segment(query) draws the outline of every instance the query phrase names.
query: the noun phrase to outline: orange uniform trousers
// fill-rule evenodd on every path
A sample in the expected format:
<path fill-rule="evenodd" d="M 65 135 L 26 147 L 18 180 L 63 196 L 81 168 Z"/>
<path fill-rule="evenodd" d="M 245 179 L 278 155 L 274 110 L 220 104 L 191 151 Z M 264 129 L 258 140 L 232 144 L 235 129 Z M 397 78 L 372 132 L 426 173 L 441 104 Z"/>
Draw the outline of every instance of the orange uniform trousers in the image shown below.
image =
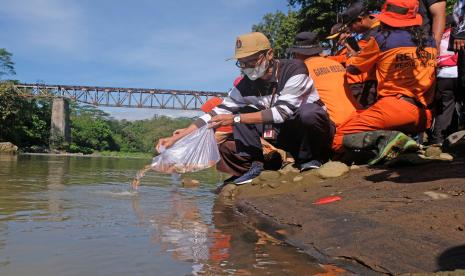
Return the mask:
<path fill-rule="evenodd" d="M 332 146 L 333 151 L 338 152 L 343 152 L 343 139 L 344 135 L 377 130 L 396 130 L 408 134 L 416 134 L 422 132 L 431 127 L 433 115 L 430 109 L 423 108 L 398 97 L 395 96 L 381 97 L 376 103 L 367 109 L 355 111 L 347 120 L 337 127 Z"/>

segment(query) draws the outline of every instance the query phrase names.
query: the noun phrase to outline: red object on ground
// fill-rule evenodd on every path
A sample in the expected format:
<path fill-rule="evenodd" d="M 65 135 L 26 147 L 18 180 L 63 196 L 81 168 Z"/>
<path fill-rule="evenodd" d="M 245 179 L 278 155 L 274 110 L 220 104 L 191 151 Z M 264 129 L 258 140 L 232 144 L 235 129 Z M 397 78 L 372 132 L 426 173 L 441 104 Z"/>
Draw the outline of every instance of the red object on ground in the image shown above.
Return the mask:
<path fill-rule="evenodd" d="M 313 204 L 319 204 L 317 205 L 324 204 L 325 204 L 341 200 L 342 198 L 339 196 L 331 196 L 327 197 L 321 198 L 314 202 Z"/>

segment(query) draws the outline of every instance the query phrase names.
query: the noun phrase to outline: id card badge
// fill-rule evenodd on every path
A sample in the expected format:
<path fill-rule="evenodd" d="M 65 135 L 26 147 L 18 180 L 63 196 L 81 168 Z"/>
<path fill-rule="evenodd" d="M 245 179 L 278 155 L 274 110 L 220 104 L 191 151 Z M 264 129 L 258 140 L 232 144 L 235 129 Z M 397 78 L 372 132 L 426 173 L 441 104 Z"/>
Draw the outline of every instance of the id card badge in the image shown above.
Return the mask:
<path fill-rule="evenodd" d="M 263 138 L 266 140 L 275 140 L 276 138 L 276 132 L 273 128 L 273 125 L 271 124 L 266 124 L 264 125 Z"/>

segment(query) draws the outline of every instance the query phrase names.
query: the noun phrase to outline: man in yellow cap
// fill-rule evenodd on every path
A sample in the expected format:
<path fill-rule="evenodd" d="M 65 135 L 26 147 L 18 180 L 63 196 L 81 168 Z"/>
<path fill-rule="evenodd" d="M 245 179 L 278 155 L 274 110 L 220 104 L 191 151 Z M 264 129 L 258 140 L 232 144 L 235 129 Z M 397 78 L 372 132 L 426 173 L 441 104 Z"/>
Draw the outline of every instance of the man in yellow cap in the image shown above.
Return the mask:
<path fill-rule="evenodd" d="M 371 37 L 373 37 L 379 30 L 380 23 L 376 16 L 368 12 L 367 8 L 363 1 L 358 0 L 352 2 L 348 7 L 341 15 L 344 24 L 352 32 L 362 36 L 357 42 L 351 35 L 344 37 L 345 55 L 345 59 L 341 60 L 340 56 L 336 56 L 334 59 L 345 66 L 348 59 L 366 46 Z M 376 78 L 372 72 L 368 72 L 358 75 L 350 74 L 349 71 L 346 75 L 347 81 L 354 96 L 363 108 L 367 108 L 373 104 L 376 100 L 376 84 L 377 86 Z"/>
<path fill-rule="evenodd" d="M 181 138 L 198 128 L 208 124 L 212 127 L 228 126 L 232 125 L 234 139 L 221 144 L 220 151 L 222 159 L 216 168 L 233 176 L 225 182 L 231 182 L 238 185 L 250 182 L 263 171 L 263 153 L 260 138 L 263 137 L 274 145 L 291 153 L 300 169 L 305 170 L 317 168 L 328 159 L 334 128 L 331 124 L 324 105 L 320 99 L 304 63 L 299 60 L 279 60 L 273 58 L 273 51 L 269 41 L 264 34 L 257 32 L 240 35 L 236 40 L 235 55 L 236 63 L 244 76 L 236 86 L 230 90 L 229 94 L 220 105 L 216 107 L 210 112 L 200 117 L 190 126 L 176 135 L 171 137 L 160 139 L 157 146 L 169 147 Z"/>

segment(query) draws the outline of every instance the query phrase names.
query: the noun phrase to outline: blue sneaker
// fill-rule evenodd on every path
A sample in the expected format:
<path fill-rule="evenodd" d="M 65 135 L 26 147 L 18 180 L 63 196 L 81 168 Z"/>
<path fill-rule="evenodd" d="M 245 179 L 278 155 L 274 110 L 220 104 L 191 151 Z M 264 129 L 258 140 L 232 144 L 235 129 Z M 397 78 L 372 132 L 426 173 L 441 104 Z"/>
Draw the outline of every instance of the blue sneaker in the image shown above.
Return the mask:
<path fill-rule="evenodd" d="M 311 160 L 311 161 L 304 163 L 300 165 L 300 172 L 301 172 L 313 169 L 317 169 L 321 167 L 322 165 L 320 161 L 316 160 Z"/>
<path fill-rule="evenodd" d="M 234 184 L 239 185 L 240 185 L 252 182 L 253 179 L 259 176 L 262 171 L 264 170 L 263 163 L 259 162 L 253 162 L 249 170 L 241 176 L 234 180 L 233 181 Z"/>

